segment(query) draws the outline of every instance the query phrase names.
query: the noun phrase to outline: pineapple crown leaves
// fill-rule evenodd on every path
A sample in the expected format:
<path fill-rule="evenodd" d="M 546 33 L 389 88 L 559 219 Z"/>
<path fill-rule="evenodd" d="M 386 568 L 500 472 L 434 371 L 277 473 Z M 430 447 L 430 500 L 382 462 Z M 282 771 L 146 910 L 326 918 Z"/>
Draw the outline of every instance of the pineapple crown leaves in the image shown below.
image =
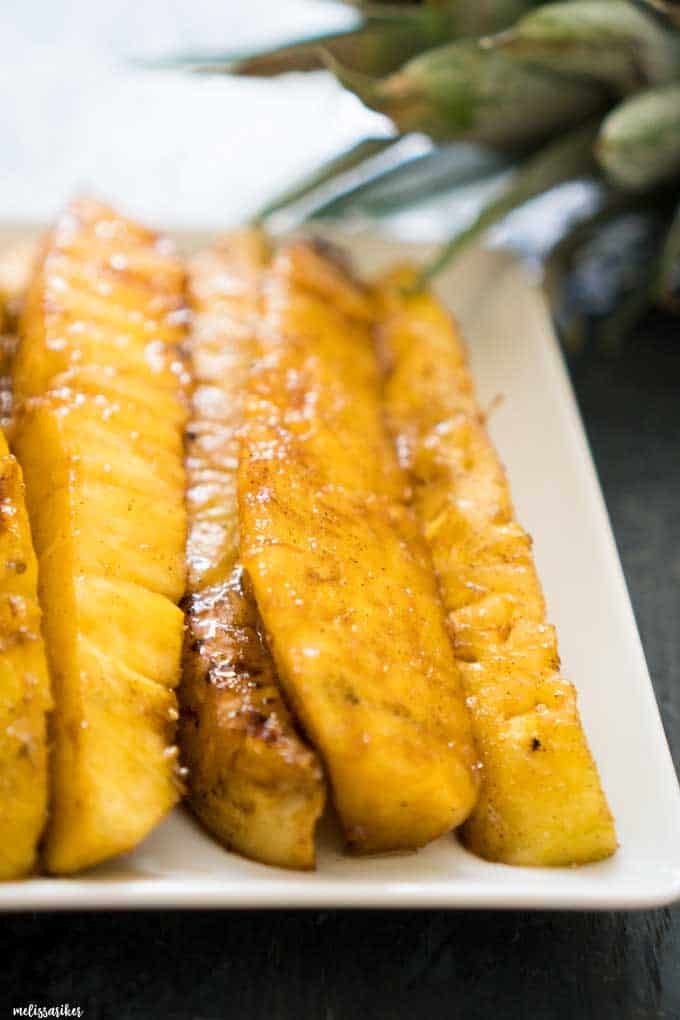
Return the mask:
<path fill-rule="evenodd" d="M 520 161 L 472 226 L 443 249 L 422 277 L 429 278 L 466 244 L 523 202 L 571 177 L 590 174 L 606 183 L 606 194 L 648 195 L 651 203 L 659 186 L 680 198 L 680 4 L 675 0 L 565 0 L 545 4 L 534 0 L 437 0 L 384 3 L 354 1 L 358 22 L 346 32 L 303 40 L 270 52 L 192 62 L 195 69 L 266 75 L 327 66 L 342 85 L 392 121 L 397 137 L 383 139 L 376 147 L 397 157 L 402 136 L 418 131 L 430 139 L 434 150 L 419 157 L 423 163 L 363 160 L 359 148 L 339 157 L 263 210 L 264 217 L 323 187 L 322 201 L 310 204 L 311 214 L 352 211 L 352 196 L 360 197 L 364 210 L 382 206 L 372 199 L 392 180 L 392 200 L 402 184 L 405 201 L 416 200 L 431 189 L 432 181 L 462 183 L 466 174 L 442 172 L 441 161 L 449 143 L 474 142 Z M 680 287 L 680 227 L 676 216 L 654 277 L 655 294 L 674 307 Z M 341 191 L 333 192 L 334 181 L 344 181 Z"/>
<path fill-rule="evenodd" d="M 625 0 L 567 0 L 542 6 L 520 18 L 512 28 L 492 36 L 460 40 L 427 51 L 406 62 L 399 70 L 381 78 L 343 68 L 332 54 L 326 60 L 340 81 L 370 107 L 388 116 L 400 132 L 423 131 L 437 141 L 466 138 L 497 145 L 519 144 L 589 116 L 599 108 L 604 112 L 615 99 L 644 88 L 680 80 L 680 35 L 667 30 Z"/>
<path fill-rule="evenodd" d="M 645 86 L 669 82 L 680 75 L 680 39 L 625 0 L 592 0 L 578 3 L 566 1 L 539 7 L 519 20 L 505 35 L 490 42 L 515 58 L 549 67 L 555 72 L 576 75 L 602 83 L 615 94 L 626 94 Z"/>
<path fill-rule="evenodd" d="M 587 172 L 587 164 L 618 190 L 645 192 L 667 182 L 677 181 L 680 192 L 680 32 L 625 0 L 568 0 L 539 6 L 525 14 L 510 28 L 493 36 L 452 42 L 413 58 L 395 73 L 379 80 L 347 71 L 328 61 L 342 84 L 355 92 L 369 106 L 389 116 L 399 131 L 422 130 L 436 140 L 470 139 L 502 148 L 539 146 L 542 139 L 597 116 L 580 136 L 577 128 L 567 139 L 565 152 L 582 153 L 575 163 L 562 155 L 559 140 L 531 154 L 466 230 L 446 244 L 420 277 L 422 283 L 434 276 L 459 250 L 521 203 L 571 177 Z M 675 223 L 660 259 L 658 294 L 672 307 L 677 292 L 680 256 L 677 238 L 680 228 Z M 578 139 L 590 138 L 588 159 Z"/>
<path fill-rule="evenodd" d="M 345 87 L 351 89 L 367 105 L 390 118 L 400 133 L 421 131 L 436 141 L 471 140 L 504 148 L 517 148 L 544 136 L 606 106 L 605 94 L 599 85 L 572 77 L 565 79 L 548 70 L 515 61 L 499 49 L 473 39 L 458 41 L 415 58 L 402 69 L 383 79 L 377 79 L 342 68 L 329 56 L 326 63 Z"/>
<path fill-rule="evenodd" d="M 198 54 L 182 54 L 148 62 L 147 66 L 161 68 L 179 67 L 202 73 L 219 73 L 269 77 L 292 71 L 305 72 L 323 68 L 328 54 L 346 69 L 374 76 L 382 76 L 396 70 L 413 57 L 454 39 L 495 33 L 511 25 L 533 5 L 534 0 L 497 0 L 481 3 L 477 0 L 433 0 L 425 3 L 411 2 L 401 3 L 357 2 L 350 5 L 357 8 L 357 22 L 345 30 L 306 37 L 278 47 L 250 52 L 213 52 Z"/>
<path fill-rule="evenodd" d="M 450 38 L 453 30 L 448 16 L 428 9 L 416 8 L 397 15 L 392 13 L 369 13 L 361 25 L 349 31 L 322 35 L 260 54 L 206 56 L 204 64 L 198 63 L 195 69 L 253 76 L 269 77 L 290 71 L 310 71 L 324 67 L 324 53 L 328 53 L 341 65 L 378 76 L 388 74 L 418 53 L 436 46 Z"/>

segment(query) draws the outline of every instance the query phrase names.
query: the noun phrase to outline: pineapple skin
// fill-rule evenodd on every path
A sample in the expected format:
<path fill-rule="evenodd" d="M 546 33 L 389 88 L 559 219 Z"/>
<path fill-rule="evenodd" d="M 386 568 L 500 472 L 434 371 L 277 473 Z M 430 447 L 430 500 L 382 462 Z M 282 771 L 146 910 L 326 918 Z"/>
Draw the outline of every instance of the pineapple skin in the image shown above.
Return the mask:
<path fill-rule="evenodd" d="M 405 485 L 382 420 L 379 373 L 371 342 L 372 305 L 358 285 L 335 262 L 308 244 L 286 247 L 275 259 L 266 290 L 266 309 L 261 331 L 262 359 L 251 380 L 238 480 L 242 557 L 252 582 L 269 643 L 289 702 L 324 761 L 338 814 L 351 850 L 364 853 L 417 848 L 461 823 L 473 807 L 477 790 L 475 759 L 468 717 L 429 558 L 410 510 L 404 505 Z"/>
<path fill-rule="evenodd" d="M 26 479 L 27 501 L 39 563 L 39 592 L 54 699 L 50 819 L 44 842 L 44 863 L 50 873 L 68 873 L 94 865 L 139 843 L 176 801 L 180 793 L 175 737 L 183 616 L 176 604 L 184 591 L 186 522 L 183 499 L 182 434 L 186 416 L 185 379 L 180 347 L 184 337 L 183 270 L 162 240 L 98 202 L 75 201 L 46 242 L 25 302 L 13 372 L 16 412 L 15 449 Z"/>
<path fill-rule="evenodd" d="M 263 640 L 256 604 L 239 560 L 236 478 L 244 386 L 256 352 L 255 330 L 259 308 L 259 288 L 267 257 L 263 239 L 254 230 L 231 234 L 218 245 L 197 255 L 189 265 L 189 293 L 193 316 L 190 344 L 195 383 L 186 445 L 189 591 L 185 603 L 187 624 L 180 701 L 180 747 L 189 770 L 188 802 L 201 823 L 228 848 L 264 863 L 291 868 L 312 869 L 315 861 L 314 832 L 324 801 L 324 779 L 318 759 L 297 732 L 281 694 L 272 658 Z"/>
<path fill-rule="evenodd" d="M 4 436 L 0 432 L 0 834 L 0 880 L 19 878 L 31 872 L 35 866 L 37 844 L 45 825 L 47 808 L 47 755 L 46 716 L 51 704 L 47 666 L 40 626 L 40 613 L 37 594 L 37 563 L 32 544 L 21 470 L 16 460 L 9 452 Z"/>
<path fill-rule="evenodd" d="M 378 349 L 385 368 L 385 398 L 388 421 L 403 464 L 412 477 L 415 504 L 429 544 L 447 611 L 482 764 L 480 799 L 461 833 L 469 848 L 486 859 L 517 865 L 554 866 L 585 863 L 610 856 L 617 848 L 614 824 L 579 718 L 574 687 L 561 675 L 555 629 L 547 623 L 545 603 L 531 552 L 531 540 L 516 521 L 506 475 L 484 426 L 462 342 L 454 322 L 432 295 L 405 293 L 414 276 L 407 270 L 389 277 L 379 289 Z"/>

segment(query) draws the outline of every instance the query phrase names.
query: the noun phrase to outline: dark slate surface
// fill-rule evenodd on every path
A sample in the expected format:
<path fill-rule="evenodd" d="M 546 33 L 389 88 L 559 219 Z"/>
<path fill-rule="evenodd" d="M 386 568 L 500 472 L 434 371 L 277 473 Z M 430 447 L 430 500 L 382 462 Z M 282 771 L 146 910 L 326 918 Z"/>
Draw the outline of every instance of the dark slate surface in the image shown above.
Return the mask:
<path fill-rule="evenodd" d="M 31 1003 L 80 1005 L 89 1020 L 215 1020 L 232 1017 L 247 1020 L 341 1020 L 345 1018 L 461 1020 L 639 1020 L 680 1017 L 680 909 L 629 914 L 385 912 L 355 913 L 187 913 L 20 915 L 0 919 L 0 1019 L 12 1016 L 12 1007 Z M 589 355 L 572 365 L 572 373 L 601 478 L 675 762 L 680 753 L 680 324 L 658 318 L 645 321 L 625 355 L 611 362 Z"/>

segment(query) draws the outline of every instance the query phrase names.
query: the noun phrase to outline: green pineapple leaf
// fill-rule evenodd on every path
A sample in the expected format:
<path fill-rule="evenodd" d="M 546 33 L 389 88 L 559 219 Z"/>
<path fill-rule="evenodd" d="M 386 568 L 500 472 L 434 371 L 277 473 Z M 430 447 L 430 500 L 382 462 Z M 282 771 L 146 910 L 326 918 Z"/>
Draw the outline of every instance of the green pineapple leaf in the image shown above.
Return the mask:
<path fill-rule="evenodd" d="M 466 143 L 455 143 L 400 162 L 383 174 L 368 178 L 354 189 L 341 194 L 315 209 L 312 218 L 339 218 L 346 214 L 377 218 L 408 208 L 458 187 L 488 179 L 507 167 L 508 162 L 490 150 Z"/>
<path fill-rule="evenodd" d="M 357 71 L 380 76 L 390 73 L 412 57 L 453 37 L 453 27 L 447 15 L 419 7 L 404 7 L 404 13 L 372 15 L 362 24 L 352 30 L 316 36 L 272 49 L 246 54 L 233 54 L 206 56 L 195 62 L 194 70 L 204 73 L 226 73 L 240 75 L 270 77 L 293 71 L 310 71 L 323 67 L 322 51 L 329 52 L 338 61 Z"/>
<path fill-rule="evenodd" d="M 596 147 L 597 157 L 608 179 L 619 186 L 635 190 L 647 190 L 655 185 L 677 177 L 680 184 L 680 83 L 674 85 L 648 90 L 630 98 L 617 107 L 604 119 Z"/>
<path fill-rule="evenodd" d="M 507 54 L 557 73 L 582 76 L 601 82 L 617 94 L 626 94 L 648 85 L 664 84 L 680 76 L 680 36 L 662 28 L 655 19 L 648 16 L 625 0 L 567 0 L 567 2 L 549 3 L 520 18 L 513 28 L 489 42 Z"/>
<path fill-rule="evenodd" d="M 501 51 L 478 40 L 464 40 L 433 49 L 409 62 L 396 73 L 382 78 L 375 78 L 344 68 L 329 54 L 326 61 L 343 85 L 355 92 L 366 105 L 390 118 L 400 132 L 424 132 L 436 141 L 467 140 L 509 149 L 520 149 L 584 119 L 607 106 L 606 93 L 599 84 L 557 74 L 512 59 Z"/>
<path fill-rule="evenodd" d="M 399 145 L 403 141 L 398 137 L 362 139 L 344 151 L 323 163 L 315 170 L 305 176 L 260 209 L 253 218 L 255 222 L 261 222 L 284 209 L 323 190 L 327 201 L 354 189 L 368 177 L 384 172 L 384 162 L 376 170 L 374 158 Z M 365 167 L 369 164 L 367 171 L 360 171 L 348 179 L 348 175 L 360 167 Z M 399 155 L 399 163 L 405 157 Z M 387 166 L 393 165 L 388 161 Z"/>
<path fill-rule="evenodd" d="M 470 226 L 442 247 L 432 260 L 424 267 L 418 281 L 418 286 L 425 286 L 466 246 L 485 232 L 512 211 L 538 195 L 574 177 L 586 176 L 594 171 L 593 146 L 599 126 L 597 122 L 591 122 L 574 130 L 558 140 L 550 143 L 528 159 L 513 172 L 500 191 L 481 211 Z"/>
<path fill-rule="evenodd" d="M 458 0 L 403 0 L 343 0 L 341 1 L 359 9 L 366 16 L 376 16 L 390 13 L 397 16 L 410 9 L 426 9 L 447 15 L 455 26 L 457 36 L 476 36 L 498 31 L 509 26 L 526 11 L 536 4 L 537 0 Z"/>
<path fill-rule="evenodd" d="M 306 72 L 324 67 L 322 51 L 326 52 L 347 69 L 379 77 L 396 70 L 414 56 L 453 39 L 495 32 L 507 27 L 532 6 L 531 0 L 449 0 L 449 2 L 386 4 L 373 3 L 357 4 L 363 19 L 357 26 L 346 30 L 303 38 L 281 46 L 244 53 L 221 52 L 187 55 L 160 62 L 160 66 L 179 66 L 201 73 L 270 77 L 293 71 Z"/>

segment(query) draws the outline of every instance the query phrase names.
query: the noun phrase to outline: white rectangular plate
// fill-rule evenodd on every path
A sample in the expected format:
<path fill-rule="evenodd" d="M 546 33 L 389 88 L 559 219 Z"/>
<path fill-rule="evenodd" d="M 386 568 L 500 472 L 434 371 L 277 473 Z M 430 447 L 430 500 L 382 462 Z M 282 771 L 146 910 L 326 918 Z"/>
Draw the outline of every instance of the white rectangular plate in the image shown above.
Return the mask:
<path fill-rule="evenodd" d="M 38 878 L 0 885 L 0 908 L 9 909 L 181 907 L 301 907 L 634 908 L 661 905 L 680 897 L 680 796 L 611 531 L 579 416 L 542 294 L 515 260 L 501 253 L 475 249 L 439 278 L 439 294 L 460 320 L 468 342 L 482 407 L 492 408 L 489 428 L 507 466 L 519 517 L 532 534 L 551 619 L 557 625 L 565 674 L 577 685 L 584 724 L 616 819 L 621 846 L 612 860 L 576 869 L 521 869 L 488 863 L 466 852 L 452 836 L 444 837 L 417 853 L 358 859 L 347 856 L 330 820 L 322 828 L 317 872 L 303 875 L 259 865 L 225 851 L 208 837 L 183 809 L 178 809 L 133 853 L 72 879 Z M 427 250 L 358 234 L 350 243 L 358 265 L 369 272 L 398 259 L 421 259 Z"/>

